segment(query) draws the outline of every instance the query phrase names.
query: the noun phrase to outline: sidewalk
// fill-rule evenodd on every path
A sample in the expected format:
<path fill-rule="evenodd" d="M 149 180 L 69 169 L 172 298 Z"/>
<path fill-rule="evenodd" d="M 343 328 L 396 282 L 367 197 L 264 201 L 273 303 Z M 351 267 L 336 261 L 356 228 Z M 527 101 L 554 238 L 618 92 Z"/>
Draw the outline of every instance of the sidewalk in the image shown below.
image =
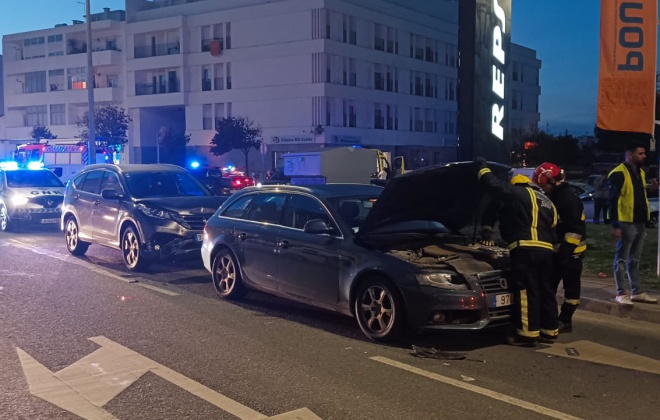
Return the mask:
<path fill-rule="evenodd" d="M 633 306 L 625 306 L 617 304 L 614 299 L 615 293 L 614 279 L 611 277 L 603 278 L 582 276 L 582 286 L 579 310 L 584 310 L 601 313 L 648 322 L 660 323 L 660 304 L 651 304 L 635 302 Z M 558 294 L 558 302 L 560 305 L 563 301 L 563 290 L 560 283 Z M 660 298 L 660 292 L 651 290 L 644 290 L 654 297 Z"/>

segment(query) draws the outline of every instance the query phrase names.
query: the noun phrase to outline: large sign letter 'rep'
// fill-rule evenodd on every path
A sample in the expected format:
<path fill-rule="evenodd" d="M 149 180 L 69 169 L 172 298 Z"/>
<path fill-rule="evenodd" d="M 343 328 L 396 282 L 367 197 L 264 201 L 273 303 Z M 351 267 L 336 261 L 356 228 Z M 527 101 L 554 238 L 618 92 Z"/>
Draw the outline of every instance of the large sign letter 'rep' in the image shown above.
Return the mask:
<path fill-rule="evenodd" d="M 505 97 L 504 72 L 506 60 L 502 34 L 506 32 L 506 17 L 504 9 L 499 5 L 498 0 L 493 0 L 493 5 L 494 13 L 498 21 L 493 30 L 492 57 L 493 55 L 493 74 L 492 91 L 499 97 L 500 101 L 495 102 L 492 107 L 491 122 L 491 133 L 501 140 L 504 140 L 504 129 L 503 124 L 505 108 Z"/>

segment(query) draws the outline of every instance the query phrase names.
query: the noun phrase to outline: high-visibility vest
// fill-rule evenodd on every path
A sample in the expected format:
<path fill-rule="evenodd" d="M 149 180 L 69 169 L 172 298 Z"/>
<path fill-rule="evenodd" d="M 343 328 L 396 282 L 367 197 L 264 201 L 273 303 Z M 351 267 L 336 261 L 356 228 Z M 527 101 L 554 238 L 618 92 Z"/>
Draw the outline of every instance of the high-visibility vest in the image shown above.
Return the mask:
<path fill-rule="evenodd" d="M 622 163 L 613 169 L 608 176 L 608 177 L 617 172 L 622 172 L 624 177 L 624 181 L 618 201 L 617 205 L 618 213 L 618 220 L 621 222 L 625 222 L 632 223 L 634 216 L 634 187 L 630 173 L 626 166 Z M 640 168 L 640 174 L 644 190 L 644 196 L 646 201 L 647 215 L 647 221 L 650 217 L 650 207 L 646 191 L 646 180 L 644 171 Z"/>

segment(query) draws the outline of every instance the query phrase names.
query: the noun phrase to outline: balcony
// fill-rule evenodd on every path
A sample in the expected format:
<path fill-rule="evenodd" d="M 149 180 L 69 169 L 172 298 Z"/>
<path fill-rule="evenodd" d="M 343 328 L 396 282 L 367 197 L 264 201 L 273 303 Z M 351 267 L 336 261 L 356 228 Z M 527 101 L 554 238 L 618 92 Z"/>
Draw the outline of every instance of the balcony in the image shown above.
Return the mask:
<path fill-rule="evenodd" d="M 178 42 L 173 43 L 156 44 L 145 46 L 138 46 L 134 47 L 134 59 L 160 56 L 175 55 L 180 53 L 180 47 Z"/>
<path fill-rule="evenodd" d="M 135 95 L 137 96 L 150 95 L 172 93 L 180 92 L 180 84 L 178 79 L 176 80 L 171 80 L 165 83 L 151 83 L 135 84 Z"/>

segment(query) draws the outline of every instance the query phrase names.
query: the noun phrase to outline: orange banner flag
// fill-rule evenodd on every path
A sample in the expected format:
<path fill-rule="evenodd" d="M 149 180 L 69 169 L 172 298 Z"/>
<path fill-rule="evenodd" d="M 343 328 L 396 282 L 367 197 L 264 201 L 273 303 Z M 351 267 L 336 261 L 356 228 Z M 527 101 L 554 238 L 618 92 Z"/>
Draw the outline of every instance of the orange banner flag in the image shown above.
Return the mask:
<path fill-rule="evenodd" d="M 657 37 L 657 0 L 601 0 L 600 43 L 600 60 L 597 114 L 597 127 L 607 130 L 637 132 L 652 134 L 654 130 L 655 112 Z"/>

